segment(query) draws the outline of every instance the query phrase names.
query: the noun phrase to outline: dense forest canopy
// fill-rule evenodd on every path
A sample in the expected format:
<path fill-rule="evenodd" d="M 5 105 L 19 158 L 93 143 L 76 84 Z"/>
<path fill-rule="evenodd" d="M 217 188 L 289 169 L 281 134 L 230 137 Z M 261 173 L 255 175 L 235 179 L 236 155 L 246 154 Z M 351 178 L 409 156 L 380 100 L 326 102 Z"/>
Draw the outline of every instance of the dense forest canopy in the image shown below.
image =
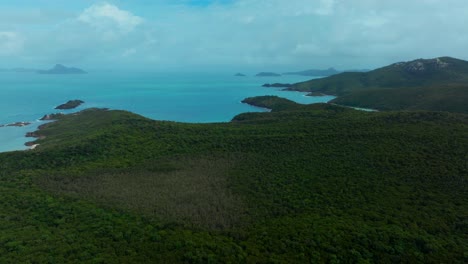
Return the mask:
<path fill-rule="evenodd" d="M 272 113 L 245 113 L 234 118 L 232 122 L 213 124 L 188 124 L 150 120 L 128 112 L 91 109 L 73 115 L 59 116 L 59 121 L 47 125 L 37 132 L 40 146 L 33 151 L 0 153 L 0 213 L 1 238 L 0 257 L 1 262 L 75 262 L 184 262 L 188 263 L 227 262 L 235 263 L 348 262 L 378 262 L 463 263 L 467 249 L 467 188 L 468 115 L 442 112 L 364 112 L 328 104 L 302 106 L 278 97 L 260 97 L 247 99 L 273 109 Z"/>

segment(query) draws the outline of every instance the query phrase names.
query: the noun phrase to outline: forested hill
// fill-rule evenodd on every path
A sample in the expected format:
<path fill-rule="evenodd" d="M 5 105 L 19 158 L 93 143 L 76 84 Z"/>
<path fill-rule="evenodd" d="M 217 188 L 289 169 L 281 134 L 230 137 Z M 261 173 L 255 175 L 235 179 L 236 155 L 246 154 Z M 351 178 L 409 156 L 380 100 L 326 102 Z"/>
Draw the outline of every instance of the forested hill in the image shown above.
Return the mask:
<path fill-rule="evenodd" d="M 468 97 L 468 62 L 450 57 L 443 57 L 432 59 L 420 59 L 408 62 L 401 62 L 368 72 L 361 73 L 357 72 L 347 72 L 320 79 L 316 79 L 292 85 L 287 90 L 316 92 L 339 96 L 333 102 L 339 104 L 360 107 L 365 107 L 383 110 L 419 110 L 468 112 L 468 106 L 465 102 Z"/>
<path fill-rule="evenodd" d="M 284 99 L 267 97 L 250 99 L 265 107 L 280 106 L 269 113 L 248 113 L 237 116 L 233 122 L 216 124 L 188 124 L 172 122 L 153 121 L 128 112 L 93 109 L 59 117 L 59 121 L 47 125 L 37 132 L 39 146 L 35 150 L 0 154 L 0 263 L 15 263 L 79 262 L 88 263 L 296 263 L 466 263 L 468 196 L 466 192 L 468 179 L 466 156 L 468 152 L 468 115 L 438 112 L 386 112 L 368 113 L 328 104 L 299 106 Z"/>
<path fill-rule="evenodd" d="M 286 90 L 309 91 L 315 91 L 338 96 L 359 90 L 379 89 L 419 87 L 453 84 L 468 84 L 468 62 L 450 57 L 442 57 L 433 59 L 420 59 L 408 62 L 403 62 L 397 63 L 381 68 L 367 72 L 347 72 L 334 75 L 329 77 L 307 81 L 295 84 Z"/>
<path fill-rule="evenodd" d="M 331 103 L 356 107 L 369 108 L 383 110 L 417 110 L 440 111 L 464 113 L 468 113 L 468 84 L 466 85 L 443 85 L 431 87 L 400 88 L 390 89 L 376 89 L 353 92 L 336 98 Z"/>

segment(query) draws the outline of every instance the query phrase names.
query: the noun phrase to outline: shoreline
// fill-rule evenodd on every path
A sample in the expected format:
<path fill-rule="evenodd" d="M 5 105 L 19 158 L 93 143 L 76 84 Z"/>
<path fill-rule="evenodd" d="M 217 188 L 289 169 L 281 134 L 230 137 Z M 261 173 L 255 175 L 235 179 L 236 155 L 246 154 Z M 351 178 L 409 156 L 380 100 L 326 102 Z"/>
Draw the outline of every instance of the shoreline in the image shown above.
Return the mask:
<path fill-rule="evenodd" d="M 304 91 L 294 90 L 287 88 L 286 89 L 282 89 L 282 91 L 292 91 L 294 92 L 307 93 L 302 96 L 309 97 L 320 97 L 333 96 L 334 98 L 326 102 L 328 104 L 350 108 L 361 111 L 368 112 L 380 112 L 380 110 L 376 109 L 366 108 L 353 106 L 337 104 L 331 102 L 339 97 L 336 95 L 325 94 L 320 92 L 309 91 L 309 92 Z"/>
<path fill-rule="evenodd" d="M 41 145 L 39 144 L 35 144 L 31 146 L 30 147 L 28 150 L 33 150 L 37 148 L 37 146 Z"/>
<path fill-rule="evenodd" d="M 44 124 L 40 124 L 35 131 L 30 132 L 26 132 L 26 135 L 23 135 L 23 139 L 24 137 L 28 138 L 29 137 L 34 138 L 34 140 L 20 142 L 17 148 L 18 149 L 1 151 L 0 152 L 21 151 L 26 150 L 20 147 L 22 146 L 20 145 L 30 147 L 35 144 L 36 140 L 43 139 L 36 134 L 41 129 L 43 125 L 48 124 L 46 123 Z M 31 122 L 15 122 L 10 124 L 17 124 L 16 127 L 22 127 L 26 125 L 24 124 L 31 125 L 29 124 L 35 125 L 39 122 L 50 121 L 57 121 L 54 118 L 58 117 L 64 113 L 55 113 L 51 112 L 51 113 L 45 115 Z M 272 110 L 268 108 L 251 105 L 248 106 L 254 107 L 248 112 L 271 112 Z M 228 122 L 232 121 L 232 116 L 224 121 L 211 121 L 207 122 L 205 121 L 197 122 L 196 123 L 211 123 Z M 286 94 L 283 98 L 297 102 L 299 104 L 311 104 L 307 103 L 298 102 L 294 99 L 288 99 L 289 98 Z M 238 113 L 234 114 L 234 116 L 241 114 L 248 111 L 243 110 Z M 188 121 L 183 121 L 171 120 L 169 121 L 180 122 L 195 123 Z M 153 119 L 156 120 L 166 120 L 164 119 Z M 301 97 L 306 95 L 304 93 Z M 262 96 L 261 94 L 257 96 Z M 0 128 L 2 127 L 0 124 Z"/>

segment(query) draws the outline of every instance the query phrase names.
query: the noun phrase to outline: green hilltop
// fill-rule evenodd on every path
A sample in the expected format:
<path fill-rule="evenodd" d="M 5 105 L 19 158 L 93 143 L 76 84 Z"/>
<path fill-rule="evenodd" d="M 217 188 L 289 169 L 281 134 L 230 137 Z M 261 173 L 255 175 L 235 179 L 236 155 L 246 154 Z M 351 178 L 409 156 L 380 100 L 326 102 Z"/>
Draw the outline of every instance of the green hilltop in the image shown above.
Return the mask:
<path fill-rule="evenodd" d="M 372 108 L 383 110 L 413 110 L 454 111 L 468 113 L 468 104 L 465 103 L 468 96 L 468 62 L 450 57 L 443 57 L 432 59 L 420 59 L 408 62 L 400 62 L 368 72 L 345 72 L 328 77 L 295 84 L 286 90 L 317 92 L 338 96 L 338 98 L 331 102 L 345 105 Z"/>
<path fill-rule="evenodd" d="M 215 124 L 190 124 L 150 120 L 128 112 L 93 109 L 58 117 L 58 121 L 45 125 L 37 133 L 39 146 L 33 151 L 0 153 L 0 263 L 77 263 L 349 263 L 465 263 L 468 248 L 466 219 L 468 210 L 466 154 L 468 150 L 468 115 L 439 112 L 364 112 L 329 104 L 302 105 L 277 97 L 248 98 L 249 103 L 273 109 L 271 113 L 246 113 L 236 116 L 232 122 Z"/>

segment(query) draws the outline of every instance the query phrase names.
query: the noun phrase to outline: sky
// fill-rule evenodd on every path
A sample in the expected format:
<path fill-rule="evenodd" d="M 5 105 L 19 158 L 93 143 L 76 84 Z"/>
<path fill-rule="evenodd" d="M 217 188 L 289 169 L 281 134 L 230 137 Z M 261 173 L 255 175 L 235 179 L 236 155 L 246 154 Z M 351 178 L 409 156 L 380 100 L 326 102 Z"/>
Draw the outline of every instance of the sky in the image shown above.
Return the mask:
<path fill-rule="evenodd" d="M 259 71 L 299 70 L 334 67 L 340 70 L 374 68 L 400 61 L 447 56 L 468 59 L 468 0 L 274 0 L 109 0 L 105 1 L 75 0 L 0 0 L 0 68 L 21 67 L 48 68 L 57 63 L 89 69 L 113 69 L 196 70 Z"/>

